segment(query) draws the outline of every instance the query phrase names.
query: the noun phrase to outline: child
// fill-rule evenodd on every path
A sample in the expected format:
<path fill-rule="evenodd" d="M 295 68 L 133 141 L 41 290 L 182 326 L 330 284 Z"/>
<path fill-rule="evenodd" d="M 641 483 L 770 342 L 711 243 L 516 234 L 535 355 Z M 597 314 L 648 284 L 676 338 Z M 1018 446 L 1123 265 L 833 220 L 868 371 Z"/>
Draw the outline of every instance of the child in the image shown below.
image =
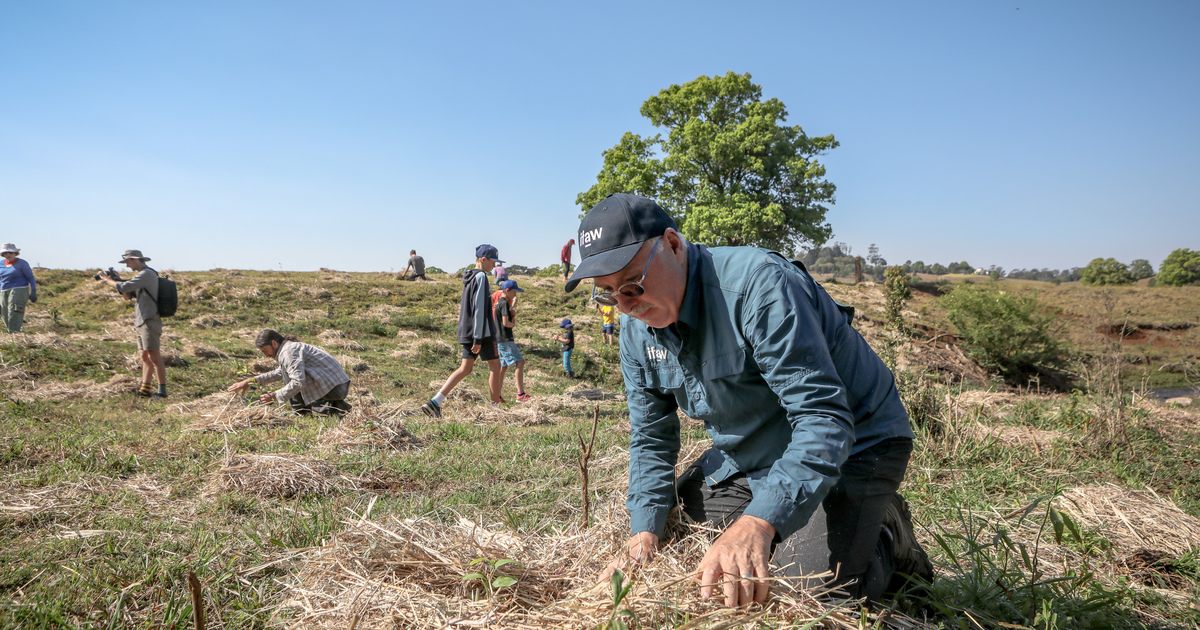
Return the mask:
<path fill-rule="evenodd" d="M 563 366 L 567 374 L 568 378 L 576 378 L 571 366 L 571 356 L 574 345 L 574 339 L 573 324 L 569 318 L 564 318 L 559 326 L 564 330 L 561 336 L 555 336 L 554 340 L 560 342 L 561 346 L 563 361 Z"/>
<path fill-rule="evenodd" d="M 476 359 L 481 358 L 487 362 L 489 367 L 489 390 L 492 406 L 497 407 L 504 401 L 500 396 L 500 364 L 497 352 L 496 341 L 499 334 L 490 303 L 490 284 L 488 274 L 499 261 L 497 248 L 488 244 L 483 244 L 476 248 L 476 266 L 463 274 L 463 292 L 461 300 L 458 331 L 460 344 L 462 348 L 462 364 L 448 378 L 435 396 L 420 408 L 429 417 L 441 417 L 441 409 L 446 397 L 460 381 L 471 373 Z"/>
<path fill-rule="evenodd" d="M 597 308 L 602 316 L 602 330 L 605 341 L 608 345 L 612 345 L 615 331 L 616 316 L 616 307 L 603 305 L 597 303 Z"/>
<path fill-rule="evenodd" d="M 501 367 L 500 371 L 501 389 L 503 385 L 503 380 L 508 367 L 513 366 L 517 388 L 516 402 L 527 402 L 531 399 L 526 393 L 524 387 L 524 371 L 525 361 L 514 339 L 513 330 L 515 315 L 514 308 L 516 300 L 516 294 L 523 291 L 514 280 L 505 280 L 502 284 L 501 296 L 494 303 L 494 312 L 496 321 L 500 331 L 498 346 Z"/>

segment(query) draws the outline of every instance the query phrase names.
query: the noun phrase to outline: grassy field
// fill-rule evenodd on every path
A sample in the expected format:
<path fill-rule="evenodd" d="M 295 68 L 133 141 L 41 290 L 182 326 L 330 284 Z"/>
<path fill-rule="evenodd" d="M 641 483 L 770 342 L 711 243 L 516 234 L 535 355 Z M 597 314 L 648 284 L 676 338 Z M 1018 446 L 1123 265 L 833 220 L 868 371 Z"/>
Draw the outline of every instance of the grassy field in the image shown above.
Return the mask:
<path fill-rule="evenodd" d="M 484 404 L 485 369 L 468 377 L 438 421 L 413 413 L 458 363 L 455 326 L 461 282 L 448 276 L 413 284 L 382 273 L 215 271 L 180 273 L 181 311 L 165 325 L 170 397 L 164 401 L 136 399 L 130 307 L 80 271 L 39 271 L 42 300 L 32 308 L 25 333 L 0 342 L 0 628 L 188 628 L 194 623 L 188 575 L 195 573 L 208 628 L 597 627 L 615 618 L 640 627 L 797 627 L 821 617 L 826 627 L 1069 628 L 1196 628 L 1200 617 L 1200 413 L 1139 398 L 999 391 L 952 346 L 910 340 L 898 345 L 899 381 L 921 437 L 904 487 L 940 576 L 924 597 L 905 597 L 890 614 L 863 617 L 852 605 L 832 610 L 782 586 L 768 608 L 732 612 L 698 599 L 695 587 L 675 579 L 702 555 L 705 536 L 677 536 L 619 603 L 591 578 L 624 542 L 628 425 L 616 350 L 604 343 L 585 291 L 566 295 L 557 279 L 523 278 L 516 333 L 528 362 L 527 387 L 535 401 L 494 410 Z M 268 326 L 331 350 L 352 371 L 354 411 L 345 418 L 301 417 L 234 398 L 223 389 L 242 376 L 271 367 L 252 347 L 254 333 Z M 1081 347 L 1105 335 L 1090 322 L 1113 322 L 1128 309 L 1135 324 L 1195 323 L 1200 293 L 1131 288 L 1106 296 L 1086 287 L 1000 283 L 1005 290 L 1032 291 L 1062 314 L 1073 343 Z M 872 286 L 830 285 L 831 294 L 867 315 L 859 325 L 872 344 L 886 344 L 880 291 Z M 1171 347 L 1148 340 L 1154 366 L 1199 352 L 1195 328 L 1165 327 Z M 576 380 L 566 380 L 552 335 L 564 315 L 577 322 Z M 919 293 L 909 306 L 912 321 L 945 328 L 935 296 Z M 590 515 L 585 523 L 580 478 L 581 439 L 587 442 L 596 421 L 595 443 L 587 464 Z M 702 425 L 686 420 L 684 454 L 696 455 L 707 445 Z M 510 375 L 504 397 L 516 398 Z"/>

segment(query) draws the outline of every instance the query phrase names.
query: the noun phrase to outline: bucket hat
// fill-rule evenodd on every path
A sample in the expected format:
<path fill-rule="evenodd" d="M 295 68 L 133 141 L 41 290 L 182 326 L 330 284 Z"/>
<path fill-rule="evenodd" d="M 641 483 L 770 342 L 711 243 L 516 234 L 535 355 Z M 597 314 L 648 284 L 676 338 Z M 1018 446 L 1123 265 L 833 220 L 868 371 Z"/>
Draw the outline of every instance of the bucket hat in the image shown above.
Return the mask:
<path fill-rule="evenodd" d="M 12 243 L 4 243 L 2 249 L 0 249 L 0 254 L 9 253 L 14 253 L 19 254 L 21 250 Z"/>
<path fill-rule="evenodd" d="M 151 258 L 143 256 L 141 250 L 131 249 L 125 251 L 120 261 L 117 262 L 123 262 L 128 259 L 139 259 L 143 261 L 147 261 L 151 260 Z"/>

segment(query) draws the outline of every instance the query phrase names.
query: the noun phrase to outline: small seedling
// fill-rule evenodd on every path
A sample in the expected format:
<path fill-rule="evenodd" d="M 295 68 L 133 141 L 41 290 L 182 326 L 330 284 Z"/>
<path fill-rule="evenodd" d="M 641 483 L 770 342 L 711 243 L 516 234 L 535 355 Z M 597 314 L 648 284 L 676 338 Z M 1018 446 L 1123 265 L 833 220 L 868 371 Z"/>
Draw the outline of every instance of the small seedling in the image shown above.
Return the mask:
<path fill-rule="evenodd" d="M 621 603 L 628 594 L 633 584 L 632 580 L 624 584 L 624 576 L 620 570 L 614 570 L 611 577 L 611 586 L 613 605 L 609 619 L 601 625 L 597 626 L 596 630 L 628 630 L 629 625 L 622 617 L 630 619 L 635 627 L 639 626 L 636 614 L 627 607 L 618 611 Z"/>
<path fill-rule="evenodd" d="M 470 566 L 480 565 L 481 572 L 475 572 L 467 574 L 462 577 L 462 581 L 479 581 L 482 585 L 488 600 L 492 600 L 498 590 L 517 584 L 518 579 L 500 572 L 500 568 L 509 564 L 520 566 L 516 561 L 509 559 L 498 559 L 494 560 L 482 558 L 477 558 L 471 562 Z"/>

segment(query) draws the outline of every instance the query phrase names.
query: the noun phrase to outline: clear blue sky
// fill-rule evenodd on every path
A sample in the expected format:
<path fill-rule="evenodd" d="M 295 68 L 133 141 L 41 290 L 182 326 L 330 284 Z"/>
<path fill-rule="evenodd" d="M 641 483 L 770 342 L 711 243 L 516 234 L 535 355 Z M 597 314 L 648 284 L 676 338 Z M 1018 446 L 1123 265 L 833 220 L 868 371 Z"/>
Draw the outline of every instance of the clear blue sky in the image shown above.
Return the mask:
<path fill-rule="evenodd" d="M 967 260 L 978 266 L 1065 268 L 1084 265 L 1093 257 L 1146 258 L 1156 267 L 1173 248 L 1200 249 L 1200 7 L 1196 2 L 624 2 L 81 2 L 0 0 L 0 241 L 16 241 L 28 261 L 52 267 L 92 268 L 114 264 L 125 248 L 142 248 L 160 268 L 400 269 L 411 248 L 448 271 L 470 264 L 475 244 L 491 242 L 510 263 L 549 265 L 578 225 L 575 196 L 595 182 L 602 155 L 626 131 L 655 132 L 637 110 L 657 90 L 702 76 L 747 71 L 811 135 L 834 134 L 842 146 L 822 158 L 839 192 L 828 218 L 838 240 L 864 254 L 872 242 L 890 262 Z"/>

